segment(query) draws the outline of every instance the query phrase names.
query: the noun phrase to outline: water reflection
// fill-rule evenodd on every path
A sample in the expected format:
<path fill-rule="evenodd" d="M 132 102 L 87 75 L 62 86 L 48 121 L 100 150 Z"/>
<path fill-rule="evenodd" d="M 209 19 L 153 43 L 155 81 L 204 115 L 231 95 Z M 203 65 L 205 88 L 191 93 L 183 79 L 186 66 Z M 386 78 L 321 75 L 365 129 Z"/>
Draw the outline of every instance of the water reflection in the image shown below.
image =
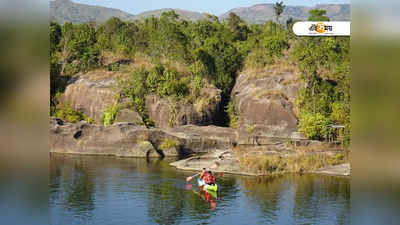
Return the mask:
<path fill-rule="evenodd" d="M 240 178 L 246 195 L 257 208 L 261 211 L 266 222 L 272 223 L 293 224 L 350 224 L 350 186 L 349 179 L 336 177 L 308 175 L 301 176 L 295 175 L 286 175 L 278 177 Z"/>
<path fill-rule="evenodd" d="M 303 176 L 291 175 L 273 178 L 261 177 L 250 177 L 216 174 L 220 189 L 216 198 L 200 191 L 194 178 L 191 186 L 186 184 L 185 178 L 194 173 L 178 171 L 168 165 L 168 160 L 121 159 L 109 157 L 75 156 L 62 156 L 56 155 L 51 157 L 49 190 L 50 196 L 51 220 L 52 224 L 191 224 L 342 224 L 349 224 L 350 210 L 350 189 L 349 179 L 343 178 L 316 176 Z"/>

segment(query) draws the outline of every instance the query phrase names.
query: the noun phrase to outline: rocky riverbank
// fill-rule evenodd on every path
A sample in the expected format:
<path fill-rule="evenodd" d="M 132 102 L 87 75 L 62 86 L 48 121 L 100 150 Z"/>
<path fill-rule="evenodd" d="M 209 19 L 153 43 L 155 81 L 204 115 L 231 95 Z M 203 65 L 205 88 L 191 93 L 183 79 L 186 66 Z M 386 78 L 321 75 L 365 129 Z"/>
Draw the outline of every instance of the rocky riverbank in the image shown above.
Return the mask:
<path fill-rule="evenodd" d="M 223 149 L 230 148 L 236 144 L 236 131 L 233 129 L 214 126 L 202 126 L 188 125 L 176 128 L 160 129 L 162 128 L 147 128 L 143 126 L 137 126 L 129 122 L 117 123 L 106 127 L 102 125 L 89 124 L 85 121 L 77 123 L 67 123 L 58 119 L 52 118 L 50 121 L 50 145 L 52 153 L 66 153 L 96 155 L 110 155 L 122 157 L 156 157 L 183 156 L 191 154 L 205 153 L 213 151 L 215 149 Z"/>
<path fill-rule="evenodd" d="M 304 150 L 294 150 L 283 141 L 278 143 L 275 138 L 270 144 L 245 148 L 237 146 L 238 135 L 236 129 L 213 126 L 202 126 L 188 125 L 169 129 L 153 128 L 149 129 L 143 126 L 137 126 L 131 123 L 117 123 L 107 127 L 100 125 L 90 124 L 84 121 L 77 123 L 66 123 L 61 120 L 53 118 L 50 121 L 50 129 L 51 153 L 95 155 L 106 155 L 120 157 L 186 157 L 191 155 L 193 156 L 170 164 L 176 168 L 184 170 L 199 170 L 205 167 L 217 172 L 247 175 L 264 175 L 277 172 L 309 172 L 336 175 L 349 175 L 349 169 L 344 166 L 339 166 L 323 168 L 322 164 L 336 165 L 343 161 L 338 151 L 329 150 L 302 154 L 300 159 L 298 152 Z M 312 160 L 316 163 L 322 163 L 316 168 L 309 169 L 303 161 Z M 323 155 L 323 157 L 313 157 L 316 155 Z M 291 166 L 286 162 L 291 161 Z M 322 160 L 321 162 L 315 160 Z"/>
<path fill-rule="evenodd" d="M 70 123 L 54 118 L 50 119 L 50 131 L 51 153 L 97 155 L 107 155 L 119 157 L 185 157 L 186 159 L 171 163 L 174 167 L 184 170 L 199 170 L 205 167 L 219 172 L 249 175 L 260 175 L 290 172 L 302 173 L 307 172 L 337 175 L 350 175 L 349 164 L 341 164 L 346 161 L 334 146 L 326 146 L 320 142 L 310 141 L 298 134 L 298 120 L 294 104 L 300 85 L 292 68 L 280 69 L 266 67 L 262 70 L 246 71 L 239 74 L 231 94 L 231 100 L 236 118 L 236 124 L 231 128 L 214 126 L 215 121 L 221 120 L 221 110 L 225 107 L 222 103 L 220 90 L 206 82 L 199 92 L 199 97 L 193 102 L 183 101 L 179 104 L 153 94 L 145 96 L 145 106 L 150 120 L 154 121 L 155 128 L 144 127 L 144 118 L 129 105 L 126 99 L 121 99 L 117 103 L 115 96 L 119 94 L 116 77 L 125 79 L 126 74 L 100 70 L 78 75 L 69 81 L 65 91 L 59 99 L 60 104 L 68 105 L 74 110 L 81 112 L 93 119 L 93 123 L 86 122 Z M 107 108 L 118 103 L 119 107 L 112 125 L 104 126 L 102 122 Z M 296 146 L 289 145 L 295 139 Z M 297 148 L 298 143 L 304 147 Z"/>
<path fill-rule="evenodd" d="M 304 154 L 291 150 L 278 151 L 264 150 L 251 151 L 246 153 L 252 164 L 253 165 L 244 165 L 248 159 L 244 159 L 242 154 L 234 150 L 231 149 L 227 150 L 217 150 L 214 152 L 199 156 L 195 156 L 185 159 L 170 163 L 170 165 L 182 170 L 200 171 L 203 168 L 207 168 L 218 173 L 230 173 L 234 174 L 254 176 L 273 175 L 277 175 L 285 173 L 306 173 L 321 174 L 337 176 L 350 176 L 350 164 L 343 159 L 338 159 L 337 154 L 338 153 L 328 152 Z M 316 164 L 310 164 L 306 163 L 311 159 Z M 254 161 L 250 158 L 256 157 Z M 263 163 L 265 165 L 261 165 L 259 162 Z M 319 169 L 313 169 L 317 167 Z"/>

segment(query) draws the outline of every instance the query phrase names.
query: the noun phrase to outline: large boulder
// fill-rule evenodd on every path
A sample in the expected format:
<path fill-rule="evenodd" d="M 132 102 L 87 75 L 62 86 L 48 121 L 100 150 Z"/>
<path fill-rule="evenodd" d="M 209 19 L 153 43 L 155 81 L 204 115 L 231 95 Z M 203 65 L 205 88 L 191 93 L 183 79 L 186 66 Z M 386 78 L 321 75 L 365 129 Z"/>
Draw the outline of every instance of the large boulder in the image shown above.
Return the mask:
<path fill-rule="evenodd" d="M 174 127 L 191 124 L 198 125 L 208 125 L 214 123 L 221 101 L 221 91 L 210 84 L 206 84 L 200 91 L 200 96 L 192 103 L 185 99 L 178 103 L 155 95 L 148 95 L 145 100 L 146 106 L 150 119 L 152 119 L 157 127 L 165 128 Z M 118 74 L 114 74 L 113 72 L 100 70 L 101 71 L 92 71 L 87 74 L 76 76 L 70 81 L 60 99 L 60 103 L 71 106 L 75 110 L 80 111 L 91 117 L 98 123 L 102 121 L 104 112 L 106 108 L 116 103 L 116 96 L 118 92 L 116 85 L 116 80 L 112 77 L 121 77 L 124 75 Z M 121 104 L 121 109 L 116 117 L 116 122 L 129 122 L 138 125 L 143 124 L 143 120 L 137 113 L 130 109 L 128 99 L 123 99 Z"/>
<path fill-rule="evenodd" d="M 143 126 L 137 126 L 131 123 L 117 123 L 107 127 L 100 125 L 90 124 L 84 121 L 74 124 L 70 123 L 66 123 L 58 119 L 50 119 L 50 130 L 51 152 L 62 153 L 100 155 L 110 155 L 126 157 L 147 157 L 160 156 L 158 157 L 184 155 L 195 153 L 209 152 L 218 149 L 229 148 L 235 145 L 236 137 L 236 133 L 234 129 L 211 126 L 203 126 L 203 127 L 191 125 L 163 130 L 156 128 L 148 129 Z M 177 145 L 163 151 L 159 146 L 167 139 L 176 141 Z"/>
<path fill-rule="evenodd" d="M 252 73 L 241 73 L 238 77 L 231 96 L 235 102 L 236 108 L 239 115 L 239 133 L 238 144 L 267 144 L 277 138 L 283 139 L 291 137 L 292 133 L 297 131 L 297 125 L 298 121 L 294 109 L 294 100 L 301 85 L 295 79 L 293 73 L 288 72 L 282 73 L 278 73 L 268 70 L 262 70 L 255 73 L 253 70 Z"/>
<path fill-rule="evenodd" d="M 75 110 L 80 111 L 93 118 L 97 122 L 101 121 L 103 117 L 104 110 L 115 102 L 115 90 L 114 92 L 113 87 L 115 80 L 111 78 L 108 78 L 96 80 L 92 79 L 87 75 L 83 75 L 81 76 L 77 76 L 71 79 L 65 91 L 62 95 L 60 99 L 62 104 L 66 104 L 70 106 Z"/>

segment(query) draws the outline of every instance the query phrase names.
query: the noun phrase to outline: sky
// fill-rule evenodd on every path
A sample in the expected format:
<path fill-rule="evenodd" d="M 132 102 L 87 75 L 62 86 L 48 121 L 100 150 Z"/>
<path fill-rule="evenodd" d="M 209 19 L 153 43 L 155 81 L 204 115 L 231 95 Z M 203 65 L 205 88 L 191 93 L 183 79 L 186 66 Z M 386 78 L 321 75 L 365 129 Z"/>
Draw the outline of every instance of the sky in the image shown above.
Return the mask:
<path fill-rule="evenodd" d="M 316 4 L 337 4 L 350 3 L 350 0 L 280 0 L 72 0 L 73 2 L 115 8 L 133 14 L 138 14 L 145 11 L 153 10 L 163 8 L 176 8 L 193 11 L 210 13 L 216 15 L 220 15 L 233 8 L 240 7 L 248 7 L 256 4 L 269 3 L 274 3 L 278 1 L 283 1 L 285 5 L 297 5 L 312 6 Z"/>

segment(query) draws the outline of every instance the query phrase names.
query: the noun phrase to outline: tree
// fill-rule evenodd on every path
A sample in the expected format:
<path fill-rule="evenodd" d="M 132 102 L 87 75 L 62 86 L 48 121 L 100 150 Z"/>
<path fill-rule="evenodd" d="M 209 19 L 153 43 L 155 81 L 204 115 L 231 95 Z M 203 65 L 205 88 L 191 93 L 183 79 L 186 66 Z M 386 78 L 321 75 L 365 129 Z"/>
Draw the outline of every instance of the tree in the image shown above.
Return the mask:
<path fill-rule="evenodd" d="M 73 39 L 73 24 L 71 23 L 65 23 L 62 28 L 62 32 L 61 47 L 61 58 L 62 64 L 60 74 L 64 74 L 65 73 L 65 69 L 67 65 L 70 61 L 70 59 L 73 53 L 73 48 L 74 44 Z"/>
<path fill-rule="evenodd" d="M 311 21 L 329 21 L 331 20 L 327 17 L 325 15 L 327 11 L 325 10 L 323 10 L 313 9 L 309 11 L 309 13 L 310 15 L 308 20 Z"/>
<path fill-rule="evenodd" d="M 274 10 L 276 18 L 277 23 L 280 24 L 279 19 L 284 10 L 286 6 L 284 5 L 282 1 L 280 2 L 276 2 L 274 8 Z"/>
<path fill-rule="evenodd" d="M 50 28 L 50 53 L 53 54 L 54 52 L 59 50 L 59 44 L 61 40 L 62 34 L 61 27 L 58 23 L 52 22 L 51 21 Z"/>
<path fill-rule="evenodd" d="M 295 22 L 295 21 L 291 16 L 286 22 L 286 28 L 290 31 L 291 31 Z"/>
<path fill-rule="evenodd" d="M 249 30 L 248 29 L 244 22 L 239 16 L 234 13 L 230 13 L 229 16 L 228 21 L 228 25 L 231 29 L 234 35 L 234 40 L 238 40 L 242 41 L 247 39 L 247 34 Z"/>

